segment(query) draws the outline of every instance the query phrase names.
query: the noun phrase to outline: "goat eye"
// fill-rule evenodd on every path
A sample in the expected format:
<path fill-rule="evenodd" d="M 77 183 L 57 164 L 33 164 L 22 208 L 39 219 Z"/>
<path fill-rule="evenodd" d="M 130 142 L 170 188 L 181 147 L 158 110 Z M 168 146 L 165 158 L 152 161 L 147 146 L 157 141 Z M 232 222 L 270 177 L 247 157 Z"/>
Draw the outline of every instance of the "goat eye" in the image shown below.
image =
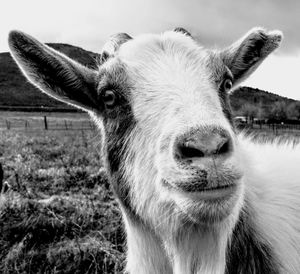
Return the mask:
<path fill-rule="evenodd" d="M 115 104 L 116 100 L 116 96 L 114 91 L 110 90 L 107 90 L 103 92 L 102 99 L 104 103 L 107 107 L 113 107 Z"/>
<path fill-rule="evenodd" d="M 227 79 L 223 81 L 222 86 L 222 90 L 226 92 L 229 92 L 231 89 L 233 85 L 232 81 L 229 79 Z"/>

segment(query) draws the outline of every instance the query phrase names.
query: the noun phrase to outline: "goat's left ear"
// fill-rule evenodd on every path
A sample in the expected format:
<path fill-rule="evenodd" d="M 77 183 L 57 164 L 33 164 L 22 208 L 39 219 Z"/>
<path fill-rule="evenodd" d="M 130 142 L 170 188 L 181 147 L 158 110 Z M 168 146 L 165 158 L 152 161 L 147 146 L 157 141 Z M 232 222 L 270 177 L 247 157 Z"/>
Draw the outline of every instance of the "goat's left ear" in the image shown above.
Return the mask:
<path fill-rule="evenodd" d="M 13 57 L 23 73 L 31 83 L 47 94 L 59 100 L 87 111 L 99 111 L 101 107 L 97 99 L 96 79 L 97 75 L 96 71 L 83 66 L 65 55 L 57 51 L 38 41 L 34 38 L 24 33 L 17 31 L 12 31 L 9 35 L 9 46 Z"/>
<path fill-rule="evenodd" d="M 233 75 L 234 79 L 234 85 L 238 84 L 250 75 L 261 63 L 265 58 L 279 46 L 283 36 L 280 31 L 272 31 L 268 32 L 263 29 L 259 28 L 255 28 L 250 30 L 246 35 L 226 49 L 220 52 L 221 58 L 227 67 L 229 68 Z"/>

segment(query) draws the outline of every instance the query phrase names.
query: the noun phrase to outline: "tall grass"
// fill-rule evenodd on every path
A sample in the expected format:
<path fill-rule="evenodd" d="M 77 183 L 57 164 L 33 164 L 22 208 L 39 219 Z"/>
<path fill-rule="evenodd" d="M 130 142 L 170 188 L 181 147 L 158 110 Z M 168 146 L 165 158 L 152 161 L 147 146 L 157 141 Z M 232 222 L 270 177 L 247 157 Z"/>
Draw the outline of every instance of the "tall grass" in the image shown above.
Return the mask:
<path fill-rule="evenodd" d="M 0 197 L 0 273 L 121 273 L 123 267 L 124 253 L 124 236 L 121 219 L 120 212 L 110 190 L 105 171 L 100 169 L 101 159 L 98 152 L 99 137 L 93 133 L 75 132 L 44 133 L 42 132 L 29 134 L 12 132 L 13 133 L 1 132 L 0 141 L 0 160 L 3 164 L 6 173 L 4 178 L 11 184 L 11 189 Z"/>

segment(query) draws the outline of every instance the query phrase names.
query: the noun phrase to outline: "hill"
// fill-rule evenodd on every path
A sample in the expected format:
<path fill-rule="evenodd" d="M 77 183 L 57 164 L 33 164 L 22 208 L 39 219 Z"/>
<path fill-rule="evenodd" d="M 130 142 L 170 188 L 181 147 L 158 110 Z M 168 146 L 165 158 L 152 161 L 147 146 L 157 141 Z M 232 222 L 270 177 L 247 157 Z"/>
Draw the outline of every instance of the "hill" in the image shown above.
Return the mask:
<path fill-rule="evenodd" d="M 287 105 L 291 103 L 296 102 L 297 101 L 289 98 L 288 98 L 266 91 L 255 88 L 247 87 L 241 87 L 231 92 L 230 97 L 231 105 L 234 111 L 238 111 L 243 105 L 248 104 L 257 106 L 267 111 L 271 109 L 277 101 L 278 102 L 283 102 Z"/>
<path fill-rule="evenodd" d="M 0 109 L 17 108 L 21 107 L 26 109 L 41 108 L 40 107 L 57 109 L 74 110 L 74 108 L 65 104 L 55 100 L 42 93 L 36 88 L 29 83 L 21 73 L 19 69 L 13 60 L 9 53 L 0 53 Z M 232 106 L 234 111 L 238 111 L 242 105 L 246 103 L 260 106 L 267 110 L 277 101 L 294 102 L 294 100 L 282 97 L 278 95 L 265 91 L 248 87 L 241 87 L 233 92 L 230 97 Z M 89 67 L 95 67 L 98 54 L 88 51 L 78 47 L 66 44 L 50 43 L 49 46 L 59 51 L 76 60 L 80 63 Z"/>

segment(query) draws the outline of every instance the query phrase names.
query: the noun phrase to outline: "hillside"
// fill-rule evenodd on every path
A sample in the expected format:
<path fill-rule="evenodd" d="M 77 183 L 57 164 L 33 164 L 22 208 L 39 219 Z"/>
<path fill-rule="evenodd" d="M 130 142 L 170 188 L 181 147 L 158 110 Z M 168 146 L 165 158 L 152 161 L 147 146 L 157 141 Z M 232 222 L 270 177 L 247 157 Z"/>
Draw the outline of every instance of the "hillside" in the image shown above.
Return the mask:
<path fill-rule="evenodd" d="M 30 108 L 29 109 L 42 107 L 66 109 L 70 110 L 74 109 L 72 107 L 57 101 L 40 92 L 27 81 L 18 68 L 9 53 L 0 53 L 0 109 L 20 107 Z M 232 106 L 236 112 L 240 107 L 246 103 L 258 106 L 268 110 L 277 101 L 293 102 L 294 100 L 286 98 L 261 90 L 248 87 L 241 87 L 233 92 L 230 97 Z M 96 60 L 98 55 L 96 53 L 90 52 L 78 47 L 66 44 L 54 44 L 52 43 L 48 46 L 60 51 L 84 65 L 91 67 L 95 67 Z"/>
<path fill-rule="evenodd" d="M 296 101 L 292 99 L 280 96 L 280 95 L 275 94 L 255 88 L 247 87 L 241 87 L 233 91 L 233 92 L 230 96 L 231 105 L 234 111 L 240 109 L 245 103 L 257 106 L 265 110 L 270 110 L 274 104 L 274 103 L 279 102 L 283 102 L 287 105 Z"/>

